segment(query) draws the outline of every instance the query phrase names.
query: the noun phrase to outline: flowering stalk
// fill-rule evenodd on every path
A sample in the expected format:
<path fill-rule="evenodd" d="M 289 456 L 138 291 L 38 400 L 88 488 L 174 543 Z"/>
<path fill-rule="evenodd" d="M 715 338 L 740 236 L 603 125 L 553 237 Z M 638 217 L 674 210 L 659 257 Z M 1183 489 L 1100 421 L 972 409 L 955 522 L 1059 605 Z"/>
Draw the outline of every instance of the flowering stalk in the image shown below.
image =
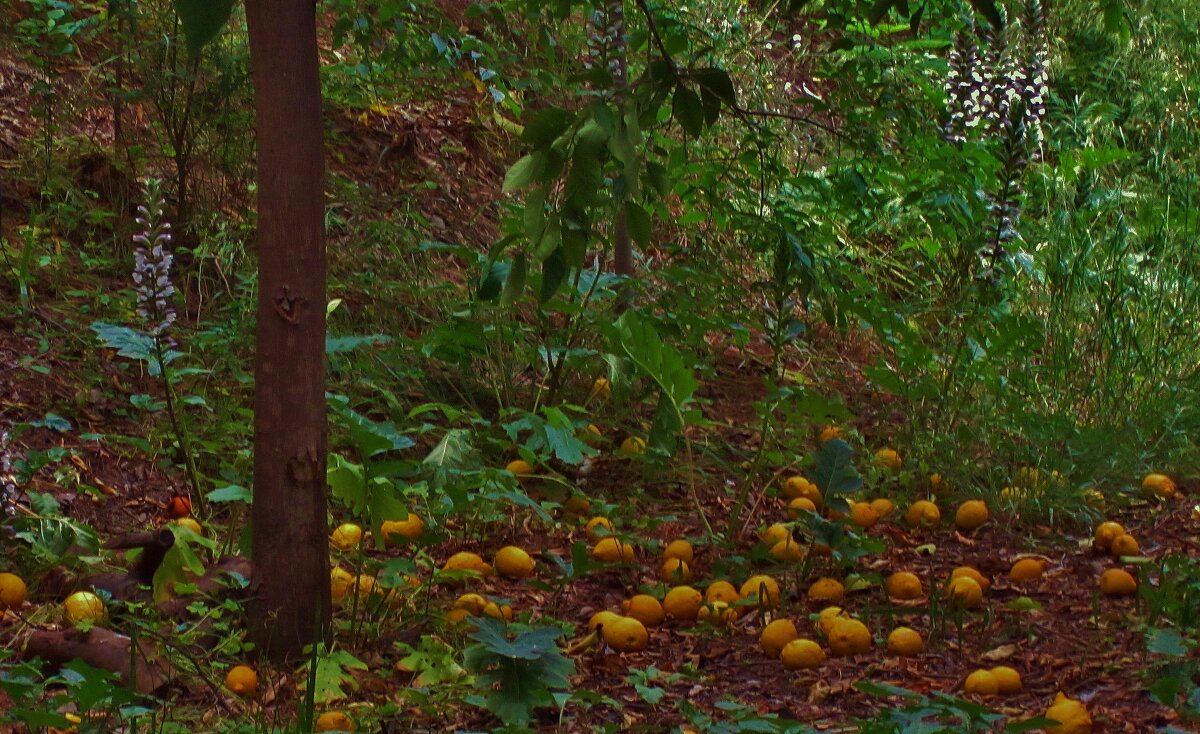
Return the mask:
<path fill-rule="evenodd" d="M 0 519 L 16 517 L 17 509 L 18 488 L 13 473 L 13 464 L 10 452 L 10 436 L 8 432 L 0 432 Z"/>

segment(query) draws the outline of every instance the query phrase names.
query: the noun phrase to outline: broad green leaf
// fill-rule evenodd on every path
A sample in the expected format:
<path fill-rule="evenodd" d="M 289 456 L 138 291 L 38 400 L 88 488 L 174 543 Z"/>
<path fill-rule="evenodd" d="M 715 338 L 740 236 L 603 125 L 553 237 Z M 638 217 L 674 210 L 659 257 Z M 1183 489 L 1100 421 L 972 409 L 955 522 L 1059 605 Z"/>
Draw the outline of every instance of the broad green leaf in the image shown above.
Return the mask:
<path fill-rule="evenodd" d="M 693 71 L 692 76 L 698 83 L 702 91 L 712 95 L 730 107 L 737 107 L 735 87 L 728 73 L 718 68 L 705 68 Z"/>
<path fill-rule="evenodd" d="M 545 154 L 539 151 L 524 156 L 511 166 L 505 174 L 502 191 L 508 193 L 525 188 L 541 175 L 545 164 Z"/>
<path fill-rule="evenodd" d="M 862 485 L 862 478 L 852 464 L 853 449 L 844 441 L 839 438 L 823 443 L 816 455 L 812 480 L 828 495 L 844 495 L 858 490 Z"/>
<path fill-rule="evenodd" d="M 527 123 L 521 136 L 523 142 L 536 148 L 540 148 L 550 144 L 567 129 L 571 121 L 571 115 L 565 110 L 555 107 L 548 107 L 537 112 L 533 118 Z"/>
<path fill-rule="evenodd" d="M 528 268 L 527 260 L 524 253 L 517 253 L 514 258 L 500 298 L 500 304 L 505 305 L 510 305 L 517 301 L 523 293 L 526 285 Z"/>
<path fill-rule="evenodd" d="M 627 227 L 630 235 L 635 242 L 644 247 L 649 246 L 651 237 L 651 221 L 649 213 L 642 207 L 635 202 L 629 201 L 625 206 Z"/>
<path fill-rule="evenodd" d="M 703 131 L 704 123 L 704 113 L 700 96 L 681 83 L 676 86 L 674 95 L 672 109 L 674 116 L 686 133 L 697 138 Z"/>
<path fill-rule="evenodd" d="M 566 279 L 569 272 L 563 251 L 561 247 L 551 254 L 542 264 L 542 281 L 539 296 L 540 303 L 545 304 L 556 294 Z"/>
<path fill-rule="evenodd" d="M 186 38 L 189 51 L 194 55 L 199 54 L 203 47 L 215 37 L 227 23 L 235 3 L 234 0 L 175 0 L 176 9 Z"/>

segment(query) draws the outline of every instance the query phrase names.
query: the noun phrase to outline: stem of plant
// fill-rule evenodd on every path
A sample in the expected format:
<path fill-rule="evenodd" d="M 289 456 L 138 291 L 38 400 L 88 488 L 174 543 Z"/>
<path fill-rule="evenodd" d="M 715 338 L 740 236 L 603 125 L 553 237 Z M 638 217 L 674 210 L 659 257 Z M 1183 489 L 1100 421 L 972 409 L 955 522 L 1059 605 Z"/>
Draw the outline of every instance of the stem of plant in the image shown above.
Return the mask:
<path fill-rule="evenodd" d="M 201 517 L 207 517 L 207 512 L 199 475 L 195 463 L 190 441 L 190 437 L 182 425 L 176 406 L 176 398 L 168 370 L 161 339 L 155 336 L 154 341 L 156 352 L 156 357 L 164 382 L 166 403 L 169 417 L 181 450 L 184 456 L 185 467 L 190 481 L 192 498 L 195 505 L 199 508 Z"/>

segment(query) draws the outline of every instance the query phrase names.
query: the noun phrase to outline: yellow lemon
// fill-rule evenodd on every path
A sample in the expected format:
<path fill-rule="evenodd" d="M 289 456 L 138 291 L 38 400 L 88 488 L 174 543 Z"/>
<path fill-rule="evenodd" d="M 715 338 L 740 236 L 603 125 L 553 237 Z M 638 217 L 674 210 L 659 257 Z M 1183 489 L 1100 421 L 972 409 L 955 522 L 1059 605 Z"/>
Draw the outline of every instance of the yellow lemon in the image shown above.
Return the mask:
<path fill-rule="evenodd" d="M 527 461 L 520 459 L 509 462 L 505 467 L 507 471 L 516 476 L 519 481 L 523 481 L 527 477 L 533 474 L 533 468 Z"/>
<path fill-rule="evenodd" d="M 1151 473 L 1144 478 L 1142 484 L 1143 493 L 1147 496 L 1153 496 L 1165 499 L 1169 499 L 1175 496 L 1177 489 L 1175 482 L 1169 476 L 1159 473 Z"/>
<path fill-rule="evenodd" d="M 511 545 L 502 548 L 496 552 L 493 562 L 496 570 L 501 575 L 512 578 L 524 578 L 533 574 L 536 566 L 534 559 L 524 549 Z"/>
<path fill-rule="evenodd" d="M 1003 695 L 1009 695 L 1020 692 L 1023 688 L 1023 683 L 1019 672 L 1013 668 L 1006 666 L 996 666 L 989 671 L 997 681 L 998 685 L 998 692 Z"/>
<path fill-rule="evenodd" d="M 814 629 L 828 639 L 830 630 L 835 620 L 849 617 L 839 606 L 829 606 L 820 611 L 814 623 Z"/>
<path fill-rule="evenodd" d="M 999 682 L 993 674 L 987 670 L 980 669 L 974 671 L 968 675 L 964 683 L 965 693 L 982 696 L 990 696 L 999 693 Z"/>
<path fill-rule="evenodd" d="M 933 528 L 940 524 L 940 512 L 936 504 L 927 500 L 920 500 L 913 503 L 909 508 L 905 516 L 906 521 L 910 526 L 915 527 Z"/>
<path fill-rule="evenodd" d="M 665 620 L 665 612 L 661 603 L 654 597 L 647 594 L 638 594 L 622 602 L 622 611 L 628 616 L 638 620 L 647 626 L 657 626 Z"/>
<path fill-rule="evenodd" d="M 950 601 L 955 605 L 965 609 L 973 609 L 979 606 L 982 600 L 983 592 L 979 584 L 972 578 L 968 576 L 962 576 L 951 581 L 948 590 Z"/>
<path fill-rule="evenodd" d="M 637 555 L 633 545 L 621 542 L 618 538 L 610 536 L 602 538 L 593 546 L 591 554 L 594 559 L 607 563 L 615 563 L 619 562 L 632 563 Z"/>
<path fill-rule="evenodd" d="M 632 617 L 621 616 L 602 626 L 601 633 L 605 643 L 618 652 L 637 652 L 645 649 L 648 645 L 648 631 L 642 622 Z"/>
<path fill-rule="evenodd" d="M 174 524 L 179 527 L 187 528 L 197 535 L 203 536 L 204 532 L 202 527 L 198 521 L 190 517 L 185 517 L 174 520 Z"/>
<path fill-rule="evenodd" d="M 663 555 L 663 559 L 677 558 L 690 565 L 694 559 L 694 552 L 693 548 L 689 542 L 680 538 L 668 544 L 664 550 Z"/>
<path fill-rule="evenodd" d="M 717 601 L 715 602 L 705 602 L 698 611 L 697 618 L 698 621 L 707 622 L 715 626 L 721 627 L 736 621 L 740 615 L 740 611 L 723 602 Z"/>
<path fill-rule="evenodd" d="M 329 711 L 321 714 L 314 723 L 314 731 L 319 733 L 334 732 L 353 732 L 356 726 L 351 718 L 341 711 Z"/>
<path fill-rule="evenodd" d="M 1010 570 L 1009 577 L 1012 582 L 1017 583 L 1023 583 L 1040 579 L 1044 572 L 1046 565 L 1045 560 L 1030 558 L 1020 559 L 1014 563 Z"/>
<path fill-rule="evenodd" d="M 563 507 L 566 512 L 577 515 L 584 515 L 588 513 L 591 507 L 590 502 L 586 496 L 579 494 L 573 494 L 566 502 Z"/>
<path fill-rule="evenodd" d="M 602 400 L 606 400 L 611 397 L 612 391 L 612 385 L 608 378 L 604 377 L 597 377 L 594 381 L 589 394 L 589 399 L 598 398 Z"/>
<path fill-rule="evenodd" d="M 923 639 L 919 633 L 909 627 L 897 627 L 888 635 L 887 646 L 889 651 L 896 655 L 904 657 L 913 657 L 920 654 L 923 649 Z"/>
<path fill-rule="evenodd" d="M 956 512 L 955 519 L 956 527 L 962 531 L 971 531 L 980 527 L 988 521 L 989 515 L 986 503 L 981 500 L 968 500 L 960 505 Z"/>
<path fill-rule="evenodd" d="M 597 516 L 588 520 L 585 526 L 585 530 L 589 540 L 595 541 L 614 532 L 614 527 L 611 521 L 607 517 Z"/>
<path fill-rule="evenodd" d="M 608 610 L 602 610 L 592 615 L 589 620 L 588 627 L 590 631 L 594 631 L 620 618 L 622 616 Z"/>
<path fill-rule="evenodd" d="M 697 619 L 699 611 L 705 600 L 697 589 L 684 585 L 671 588 L 664 597 L 662 604 L 665 613 L 674 619 L 681 622 L 693 622 Z"/>
<path fill-rule="evenodd" d="M 859 527 L 866 529 L 875 525 L 878 521 L 880 516 L 871 503 L 863 502 L 852 502 L 850 506 L 850 517 L 853 523 Z"/>
<path fill-rule="evenodd" d="M 691 578 L 691 573 L 689 565 L 684 561 L 676 557 L 669 557 L 664 560 L 660 568 L 659 579 L 666 583 L 681 584 L 688 582 Z"/>
<path fill-rule="evenodd" d="M 1118 558 L 1125 556 L 1137 556 L 1140 552 L 1140 547 L 1134 536 L 1126 533 L 1114 539 L 1110 550 L 1113 557 Z"/>
<path fill-rule="evenodd" d="M 760 540 L 766 545 L 773 546 L 792 537 L 791 532 L 788 526 L 782 523 L 776 523 L 763 530 L 759 533 Z"/>
<path fill-rule="evenodd" d="M 620 452 L 626 455 L 639 455 L 645 452 L 646 446 L 646 442 L 642 438 L 635 436 L 629 436 L 624 439 L 620 446 Z"/>
<path fill-rule="evenodd" d="M 105 617 L 105 606 L 103 601 L 94 593 L 87 591 L 78 591 L 68 596 L 62 605 L 66 617 L 72 624 L 78 624 L 85 621 L 97 622 Z"/>
<path fill-rule="evenodd" d="M 900 456 L 894 449 L 888 448 L 878 450 L 874 457 L 874 462 L 876 466 L 893 471 L 899 470 L 903 464 Z"/>
<path fill-rule="evenodd" d="M 827 642 L 832 653 L 837 656 L 846 656 L 864 654 L 870 651 L 872 639 L 869 629 L 859 620 L 850 618 L 836 617 L 829 625 L 828 629 Z"/>
<path fill-rule="evenodd" d="M 0 613 L 10 609 L 18 609 L 23 605 L 28 595 L 27 587 L 23 580 L 15 574 L 6 572 L 0 574 Z"/>
<path fill-rule="evenodd" d="M 258 676 L 252 668 L 244 665 L 237 665 L 229 670 L 225 678 L 225 687 L 234 694 L 244 698 L 251 697 L 256 693 L 258 686 Z"/>
<path fill-rule="evenodd" d="M 1093 729 L 1093 723 L 1087 709 L 1081 702 L 1067 698 L 1062 692 L 1058 692 L 1052 704 L 1046 712 L 1045 717 L 1060 723 L 1046 727 L 1047 734 L 1090 734 Z"/>
<path fill-rule="evenodd" d="M 741 595 L 733 584 L 725 580 L 718 580 L 709 584 L 705 591 L 705 600 L 709 602 L 721 601 L 727 604 L 732 605 L 741 599 Z"/>
<path fill-rule="evenodd" d="M 443 565 L 443 571 L 471 571 L 485 577 L 490 576 L 493 572 L 492 567 L 485 562 L 477 553 L 463 551 L 453 554 Z"/>
<path fill-rule="evenodd" d="M 826 655 L 819 645 L 812 640 L 802 638 L 791 641 L 784 646 L 780 654 L 780 659 L 784 667 L 789 670 L 804 669 L 810 669 L 818 667 L 824 662 Z"/>
<path fill-rule="evenodd" d="M 802 516 L 803 511 L 816 513 L 818 509 L 814 502 L 806 497 L 798 497 L 789 501 L 787 508 L 789 518 L 795 520 Z"/>
<path fill-rule="evenodd" d="M 885 587 L 889 597 L 900 600 L 912 600 L 921 598 L 924 594 L 923 586 L 920 578 L 910 572 L 902 571 L 891 574 L 886 581 Z"/>
<path fill-rule="evenodd" d="M 754 598 L 760 608 L 775 608 L 780 602 L 780 587 L 777 581 L 768 575 L 756 575 L 751 577 L 741 586 L 739 593 L 743 599 Z"/>
<path fill-rule="evenodd" d="M 362 539 L 363 531 L 359 525 L 352 523 L 343 523 L 333 530 L 330 536 L 331 543 L 340 550 L 349 551 L 358 547 Z"/>
<path fill-rule="evenodd" d="M 774 620 L 764 627 L 759 638 L 760 645 L 766 654 L 772 657 L 779 657 L 782 650 L 786 645 L 799 637 L 799 633 L 794 622 L 789 619 L 783 618 Z"/>
<path fill-rule="evenodd" d="M 842 438 L 843 436 L 843 432 L 840 428 L 833 426 L 826 426 L 820 430 L 818 437 L 818 443 L 823 444 L 829 441 Z"/>
<path fill-rule="evenodd" d="M 1108 569 L 1101 574 L 1099 581 L 1099 586 L 1101 593 L 1107 596 L 1129 596 L 1136 593 L 1137 583 L 1133 576 L 1123 569 Z"/>
<path fill-rule="evenodd" d="M 790 500 L 798 499 L 802 498 L 807 499 L 819 508 L 823 500 L 822 493 L 818 487 L 803 476 L 796 475 L 788 478 L 783 485 L 783 492 L 786 498 Z"/>
<path fill-rule="evenodd" d="M 481 615 L 504 621 L 512 621 L 513 617 L 513 611 L 510 605 L 506 604 L 499 604 L 495 602 L 488 602 L 484 607 Z"/>
<path fill-rule="evenodd" d="M 477 616 L 482 614 L 489 603 L 487 599 L 481 595 L 476 593 L 468 593 L 462 595 L 455 601 L 454 608 L 467 611 L 470 615 Z"/>
<path fill-rule="evenodd" d="M 342 602 L 354 586 L 355 582 L 355 576 L 348 571 L 340 567 L 335 567 L 331 569 L 330 577 L 331 587 L 331 597 L 334 603 L 338 603 Z"/>
<path fill-rule="evenodd" d="M 789 537 L 777 542 L 771 547 L 770 554 L 776 561 L 791 563 L 798 563 L 804 560 L 806 554 L 799 542 Z"/>
<path fill-rule="evenodd" d="M 839 602 L 843 599 L 845 592 L 843 584 L 838 580 L 831 578 L 821 578 L 816 581 L 809 587 L 807 595 L 810 600 L 821 601 Z"/>
<path fill-rule="evenodd" d="M 1094 535 L 1094 545 L 1098 548 L 1105 551 L 1110 551 L 1113 543 L 1117 537 L 1125 534 L 1125 530 L 1121 524 L 1111 521 L 1106 521 L 1101 523 L 1096 527 Z"/>
<path fill-rule="evenodd" d="M 870 505 L 880 519 L 890 516 L 895 511 L 895 505 L 891 500 L 884 498 L 878 498 L 871 501 Z"/>
<path fill-rule="evenodd" d="M 990 586 L 990 580 L 976 569 L 970 566 L 960 566 L 953 569 L 950 579 L 952 580 L 962 576 L 967 576 L 975 580 L 981 589 L 986 591 Z"/>
<path fill-rule="evenodd" d="M 409 513 L 403 520 L 385 521 L 381 524 L 380 532 L 384 539 L 384 543 L 389 546 L 394 544 L 398 538 L 404 538 L 410 540 L 415 540 L 422 534 L 425 526 L 423 520 L 413 513 Z"/>

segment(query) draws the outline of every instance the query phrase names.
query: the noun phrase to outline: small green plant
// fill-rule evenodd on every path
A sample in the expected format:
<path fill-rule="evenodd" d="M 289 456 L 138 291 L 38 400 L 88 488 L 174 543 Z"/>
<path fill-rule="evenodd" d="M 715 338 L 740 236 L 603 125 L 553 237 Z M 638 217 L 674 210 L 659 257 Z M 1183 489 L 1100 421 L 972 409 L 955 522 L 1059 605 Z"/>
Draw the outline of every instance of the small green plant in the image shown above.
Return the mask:
<path fill-rule="evenodd" d="M 464 651 L 464 667 L 475 676 L 475 685 L 481 692 L 468 698 L 469 702 L 489 710 L 507 725 L 524 725 L 530 722 L 536 709 L 556 705 L 552 691 L 569 689 L 569 677 L 574 671 L 574 663 L 562 653 L 556 642 L 563 634 L 558 627 L 508 624 L 489 618 L 476 618 L 476 630 L 470 637 L 476 642 Z"/>

